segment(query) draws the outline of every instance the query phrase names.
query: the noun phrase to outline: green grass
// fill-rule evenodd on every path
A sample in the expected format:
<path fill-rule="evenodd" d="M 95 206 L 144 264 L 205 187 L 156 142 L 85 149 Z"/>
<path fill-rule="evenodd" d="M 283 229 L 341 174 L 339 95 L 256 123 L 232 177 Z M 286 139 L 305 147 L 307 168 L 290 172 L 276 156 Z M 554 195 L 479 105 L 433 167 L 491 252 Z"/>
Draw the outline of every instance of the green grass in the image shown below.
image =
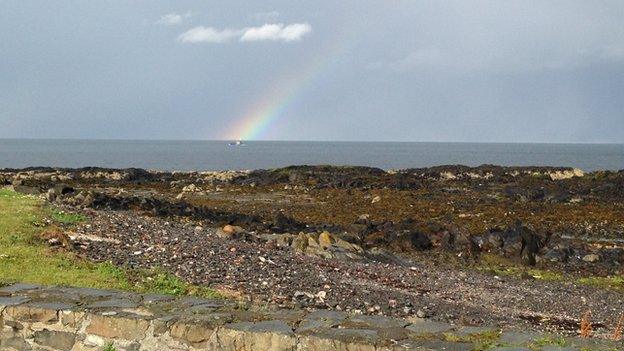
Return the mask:
<path fill-rule="evenodd" d="M 543 337 L 532 342 L 529 346 L 530 349 L 535 350 L 539 350 L 543 347 L 548 346 L 553 346 L 564 347 L 568 346 L 567 342 L 566 341 L 563 337 Z"/>
<path fill-rule="evenodd" d="M 606 289 L 611 289 L 624 291 L 624 276 L 606 276 L 608 277 L 594 276 L 582 277 L 571 275 L 565 275 L 560 272 L 550 270 L 532 269 L 517 264 L 504 258 L 493 255 L 484 254 L 481 261 L 476 267 L 477 269 L 500 276 L 510 276 L 518 278 L 525 277 L 531 277 L 535 279 L 546 281 L 563 281 L 568 279 L 582 285 L 586 285 Z"/>
<path fill-rule="evenodd" d="M 87 219 L 83 216 L 44 208 L 41 200 L 32 196 L 22 195 L 7 189 L 0 189 L 0 286 L 17 282 L 47 285 L 54 285 L 88 287 L 106 289 L 114 289 L 175 295 L 193 295 L 205 297 L 221 297 L 218 293 L 208 288 L 190 285 L 173 275 L 158 269 L 148 271 L 142 270 L 120 268 L 108 263 L 94 263 L 79 258 L 72 253 L 58 250 L 52 251 L 39 238 L 39 234 L 47 228 L 41 224 L 46 216 L 60 224 L 74 224 Z"/>
<path fill-rule="evenodd" d="M 79 223 L 85 221 L 86 219 L 85 215 L 71 213 L 60 210 L 54 209 L 50 209 L 50 219 L 56 222 L 66 225 L 70 225 Z"/>
<path fill-rule="evenodd" d="M 608 276 L 606 277 L 586 277 L 578 279 L 576 283 L 587 285 L 603 288 L 608 288 L 615 289 L 620 291 L 624 291 L 624 276 Z"/>
<path fill-rule="evenodd" d="M 500 276 L 527 277 L 531 277 L 535 279 L 547 281 L 561 281 L 565 278 L 563 274 L 559 272 L 549 270 L 533 269 L 517 264 L 503 257 L 490 254 L 484 254 L 479 265 L 476 268 L 480 270 L 490 272 L 493 274 Z"/>
<path fill-rule="evenodd" d="M 117 350 L 114 345 L 113 343 L 110 343 L 106 344 L 102 350 L 103 351 L 117 351 Z"/>

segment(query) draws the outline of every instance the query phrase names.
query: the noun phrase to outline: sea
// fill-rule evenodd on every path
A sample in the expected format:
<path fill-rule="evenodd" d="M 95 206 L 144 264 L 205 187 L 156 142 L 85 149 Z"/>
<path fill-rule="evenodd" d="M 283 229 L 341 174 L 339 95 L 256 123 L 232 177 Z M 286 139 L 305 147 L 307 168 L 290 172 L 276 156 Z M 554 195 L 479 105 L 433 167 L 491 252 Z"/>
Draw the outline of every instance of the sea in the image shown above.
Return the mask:
<path fill-rule="evenodd" d="M 295 165 L 346 165 L 369 166 L 387 169 L 402 169 L 457 164 L 472 166 L 491 164 L 510 166 L 560 166 L 580 168 L 586 171 L 624 169 L 624 144 L 477 143 L 419 142 L 338 142 L 304 141 L 247 141 L 241 146 L 230 146 L 227 141 L 119 140 L 88 140 L 0 139 L 0 168 L 20 168 L 41 166 L 62 167 L 82 167 L 95 166 L 111 168 L 128 168 L 133 167 L 157 170 L 179 170 L 184 171 L 264 169 Z"/>

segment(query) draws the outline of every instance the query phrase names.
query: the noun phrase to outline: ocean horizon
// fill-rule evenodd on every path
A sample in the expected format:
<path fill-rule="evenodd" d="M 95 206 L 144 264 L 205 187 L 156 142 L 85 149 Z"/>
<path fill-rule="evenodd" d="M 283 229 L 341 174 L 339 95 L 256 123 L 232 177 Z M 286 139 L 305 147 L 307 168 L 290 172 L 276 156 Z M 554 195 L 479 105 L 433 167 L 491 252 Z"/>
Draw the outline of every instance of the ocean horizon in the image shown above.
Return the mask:
<path fill-rule="evenodd" d="M 51 139 L 0 139 L 0 168 L 19 168 L 45 166 L 54 167 L 85 167 L 92 166 L 112 168 L 126 168 L 133 167 L 160 170 L 202 171 L 209 170 L 277 168 L 292 165 L 345 165 L 378 167 L 385 169 L 397 169 L 427 167 L 440 165 L 459 164 L 470 166 L 489 164 L 508 166 L 556 166 L 580 168 L 586 171 L 624 169 L 624 144 L 612 143 L 509 143 L 491 142 L 485 143 L 461 142 L 355 141 L 245 141 L 243 146 L 230 146 L 227 140 L 163 140 Z"/>

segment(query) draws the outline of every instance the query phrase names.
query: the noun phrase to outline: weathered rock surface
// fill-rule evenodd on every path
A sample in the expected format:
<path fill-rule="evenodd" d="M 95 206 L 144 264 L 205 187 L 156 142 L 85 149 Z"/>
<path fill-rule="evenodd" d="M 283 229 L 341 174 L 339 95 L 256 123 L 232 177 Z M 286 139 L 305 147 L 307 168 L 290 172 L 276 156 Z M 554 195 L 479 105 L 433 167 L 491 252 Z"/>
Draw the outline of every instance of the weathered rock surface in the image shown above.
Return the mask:
<path fill-rule="evenodd" d="M 101 350 L 110 345 L 119 351 L 188 350 L 253 351 L 259 350 L 294 351 L 368 350 L 372 351 L 427 350 L 482 350 L 486 342 L 490 349 L 513 350 L 554 350 L 562 342 L 554 339 L 551 343 L 548 335 L 513 331 L 502 331 L 496 328 L 473 328 L 420 320 L 415 322 L 378 316 L 361 316 L 329 311 L 308 312 L 292 310 L 240 310 L 236 301 L 192 299 L 152 295 L 139 295 L 120 292 L 85 289 L 16 285 L 0 288 L 0 292 L 15 302 L 10 309 L 0 306 L 0 350 L 12 351 L 19 350 Z M 606 340 L 568 338 L 566 342 L 566 350 L 614 350 L 624 347 L 624 343 Z M 111 299 L 140 303 L 142 314 L 137 314 L 119 305 L 102 310 L 84 307 Z M 206 305 L 214 306 L 210 309 L 192 309 Z"/>

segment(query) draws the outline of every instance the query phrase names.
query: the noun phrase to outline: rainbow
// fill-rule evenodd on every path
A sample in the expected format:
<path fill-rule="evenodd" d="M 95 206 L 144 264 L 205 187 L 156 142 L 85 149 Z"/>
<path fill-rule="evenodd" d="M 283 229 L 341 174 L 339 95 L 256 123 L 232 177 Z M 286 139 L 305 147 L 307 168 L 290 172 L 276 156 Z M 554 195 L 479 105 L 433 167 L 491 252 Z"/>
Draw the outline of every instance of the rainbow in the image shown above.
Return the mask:
<path fill-rule="evenodd" d="M 333 41 L 334 45 L 327 50 L 322 50 L 317 56 L 310 60 L 308 65 L 294 74 L 288 75 L 279 80 L 268 93 L 248 108 L 246 112 L 242 114 L 242 117 L 237 119 L 223 131 L 222 138 L 226 140 L 254 140 L 260 138 L 268 132 L 271 126 L 276 124 L 280 119 L 284 117 L 284 112 L 288 106 L 292 104 L 305 88 L 312 82 L 319 77 L 326 67 L 339 58 L 348 48 L 344 45 L 338 45 L 345 42 L 343 40 Z"/>

